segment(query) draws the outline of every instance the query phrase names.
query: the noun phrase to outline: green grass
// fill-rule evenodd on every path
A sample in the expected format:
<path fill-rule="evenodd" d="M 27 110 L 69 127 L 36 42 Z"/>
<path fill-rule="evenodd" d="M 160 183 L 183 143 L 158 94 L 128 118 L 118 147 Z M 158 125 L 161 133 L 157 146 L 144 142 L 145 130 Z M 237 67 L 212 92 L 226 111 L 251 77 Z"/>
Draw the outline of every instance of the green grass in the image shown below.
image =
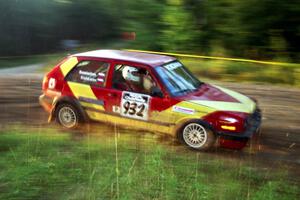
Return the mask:
<path fill-rule="evenodd" d="M 194 151 L 180 151 L 176 148 L 164 145 L 150 138 L 138 139 L 136 135 L 122 133 L 116 137 L 107 135 L 106 137 L 102 136 L 88 135 L 82 137 L 67 133 L 63 134 L 45 130 L 41 133 L 36 131 L 26 132 L 17 129 L 10 131 L 1 131 L 0 136 L 0 199 L 231 199 L 261 199 L 265 200 L 284 199 L 297 199 L 299 193 L 297 184 L 288 180 L 285 171 L 263 170 L 240 161 L 233 162 L 205 153 L 198 153 Z"/>
<path fill-rule="evenodd" d="M 194 59 L 190 59 L 184 58 L 180 60 L 194 73 L 201 79 L 208 79 L 224 81 L 240 82 L 244 82 L 265 83 L 269 84 L 290 85 L 300 87 L 300 66 L 295 66 L 291 67 L 270 65 L 257 64 L 251 63 L 242 62 L 226 61 L 214 60 Z"/>

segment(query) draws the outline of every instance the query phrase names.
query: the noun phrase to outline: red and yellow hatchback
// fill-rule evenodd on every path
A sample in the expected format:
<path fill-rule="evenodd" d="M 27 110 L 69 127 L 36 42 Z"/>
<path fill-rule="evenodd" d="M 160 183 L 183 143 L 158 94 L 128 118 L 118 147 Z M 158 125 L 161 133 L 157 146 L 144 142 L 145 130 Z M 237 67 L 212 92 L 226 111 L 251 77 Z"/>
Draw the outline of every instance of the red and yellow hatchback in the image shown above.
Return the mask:
<path fill-rule="evenodd" d="M 155 132 L 159 132 L 174 136 L 191 148 L 205 151 L 215 145 L 217 140 L 222 146 L 229 147 L 242 148 L 246 143 L 259 129 L 261 122 L 261 116 L 259 108 L 254 100 L 231 90 L 199 81 L 180 61 L 173 57 L 161 55 L 115 50 L 98 50 L 73 55 L 68 57 L 60 63 L 50 72 L 45 77 L 43 83 L 43 93 L 40 97 L 40 103 L 50 114 L 49 121 L 55 119 L 63 128 L 74 129 L 82 123 L 92 120 L 110 123 Z"/>

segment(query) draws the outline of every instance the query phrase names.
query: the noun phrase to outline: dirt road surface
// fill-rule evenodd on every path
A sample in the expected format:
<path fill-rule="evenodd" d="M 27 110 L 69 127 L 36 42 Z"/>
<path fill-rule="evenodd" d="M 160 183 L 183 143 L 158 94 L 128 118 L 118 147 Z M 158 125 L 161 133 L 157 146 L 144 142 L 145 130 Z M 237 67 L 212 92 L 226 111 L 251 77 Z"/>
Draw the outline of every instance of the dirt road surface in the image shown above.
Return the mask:
<path fill-rule="evenodd" d="M 259 163 L 265 163 L 270 168 L 283 164 L 287 166 L 295 178 L 299 180 L 300 174 L 300 116 L 300 89 L 296 89 L 282 86 L 272 86 L 249 84 L 225 83 L 217 83 L 220 85 L 240 92 L 253 97 L 257 99 L 262 110 L 263 114 L 262 134 L 259 141 L 260 145 L 260 149 L 255 154 L 251 154 L 251 159 Z M 48 128 L 52 126 L 47 124 L 47 114 L 43 111 L 38 102 L 38 97 L 41 93 L 42 74 L 4 74 L 0 72 L 0 129 L 6 128 L 12 125 L 17 124 L 28 126 L 38 126 L 41 128 Z M 225 150 L 216 153 L 224 157 L 235 154 L 234 150 L 229 152 Z M 241 155 L 246 155 L 248 160 L 250 152 L 237 153 L 239 159 Z M 174 148 L 183 148 L 180 144 Z"/>
<path fill-rule="evenodd" d="M 37 71 L 44 66 L 41 62 L 40 64 L 34 64 L 23 66 L 16 67 L 12 67 L 5 69 L 1 69 L 0 72 L 0 76 L 9 75 L 16 75 L 20 74 L 21 75 L 36 74 L 32 72 L 36 72 Z"/>

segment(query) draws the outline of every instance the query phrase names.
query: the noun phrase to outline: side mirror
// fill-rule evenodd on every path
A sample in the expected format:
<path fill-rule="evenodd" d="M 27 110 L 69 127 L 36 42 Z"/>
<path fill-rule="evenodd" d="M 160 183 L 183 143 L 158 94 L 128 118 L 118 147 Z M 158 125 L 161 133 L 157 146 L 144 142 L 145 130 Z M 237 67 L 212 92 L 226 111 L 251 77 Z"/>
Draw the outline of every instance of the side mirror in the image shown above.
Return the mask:
<path fill-rule="evenodd" d="M 151 90 L 150 95 L 154 97 L 164 98 L 163 97 L 164 95 L 163 94 L 159 87 L 152 87 Z"/>

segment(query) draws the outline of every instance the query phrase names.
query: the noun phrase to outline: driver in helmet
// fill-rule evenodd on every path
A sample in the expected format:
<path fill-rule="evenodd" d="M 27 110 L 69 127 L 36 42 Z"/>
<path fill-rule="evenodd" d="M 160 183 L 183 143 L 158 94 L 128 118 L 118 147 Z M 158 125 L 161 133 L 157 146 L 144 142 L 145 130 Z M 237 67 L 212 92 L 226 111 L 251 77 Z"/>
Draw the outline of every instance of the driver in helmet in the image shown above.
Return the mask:
<path fill-rule="evenodd" d="M 142 69 L 138 70 L 137 68 L 129 66 L 125 66 L 122 71 L 122 75 L 126 82 L 126 84 L 130 90 L 135 92 L 142 93 L 150 94 L 150 91 L 153 85 L 153 82 L 150 76 L 147 72 L 147 71 Z"/>

